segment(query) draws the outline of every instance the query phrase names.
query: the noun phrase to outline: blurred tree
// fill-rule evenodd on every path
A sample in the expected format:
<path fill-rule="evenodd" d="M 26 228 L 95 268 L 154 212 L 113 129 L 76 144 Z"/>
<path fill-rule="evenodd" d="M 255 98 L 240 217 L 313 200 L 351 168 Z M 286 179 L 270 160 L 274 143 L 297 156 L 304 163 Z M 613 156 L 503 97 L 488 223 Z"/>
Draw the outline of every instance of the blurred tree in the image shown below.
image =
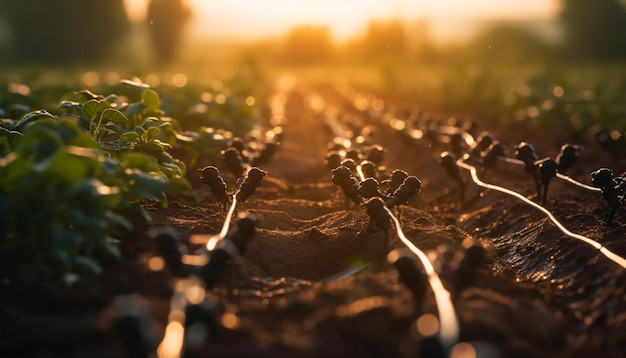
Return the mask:
<path fill-rule="evenodd" d="M 381 22 L 379 21 L 373 21 L 369 23 L 365 33 L 364 41 L 365 49 L 367 55 L 376 57 L 382 55 L 403 55 L 407 53 L 407 36 L 404 23 L 399 20 Z"/>
<path fill-rule="evenodd" d="M 178 50 L 184 26 L 190 18 L 191 10 L 183 0 L 151 0 L 148 6 L 148 11 L 147 20 L 149 25 L 152 45 L 158 62 L 163 63 L 171 62 L 174 58 Z"/>
<path fill-rule="evenodd" d="M 523 27 L 503 23 L 493 25 L 480 34 L 467 46 L 468 57 L 488 63 L 505 63 L 522 64 L 537 61 L 544 62 L 556 56 L 556 51 L 546 42 L 541 37 L 534 34 L 527 29 Z"/>
<path fill-rule="evenodd" d="M 23 62 L 52 63 L 90 63 L 103 59 L 111 49 L 112 45 L 119 41 L 129 31 L 129 22 L 124 9 L 123 0 L 10 0 L 0 0 L 0 15 L 4 17 L 10 31 L 11 53 L 12 60 Z"/>
<path fill-rule="evenodd" d="M 569 54 L 581 58 L 614 59 L 626 59 L 626 10 L 624 6 L 624 1 L 616 0 L 563 0 L 563 9 L 561 13 L 561 19 L 565 27 L 566 41 L 566 48 Z"/>
<path fill-rule="evenodd" d="M 328 27 L 320 26 L 298 26 L 290 30 L 285 41 L 283 57 L 288 61 L 293 62 L 317 62 L 326 61 L 330 59 L 332 55 L 333 47 L 330 31 Z"/>

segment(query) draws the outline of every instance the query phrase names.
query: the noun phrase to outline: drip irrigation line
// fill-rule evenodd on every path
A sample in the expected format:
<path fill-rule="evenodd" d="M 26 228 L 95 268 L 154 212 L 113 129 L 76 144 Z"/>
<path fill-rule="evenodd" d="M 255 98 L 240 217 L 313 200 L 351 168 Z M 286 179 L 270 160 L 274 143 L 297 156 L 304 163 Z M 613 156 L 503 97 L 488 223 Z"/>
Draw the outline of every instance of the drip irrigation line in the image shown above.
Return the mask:
<path fill-rule="evenodd" d="M 366 179 L 364 172 L 363 174 L 362 166 L 357 164 L 356 169 L 361 181 L 365 181 Z"/>
<path fill-rule="evenodd" d="M 597 192 L 601 192 L 600 188 L 595 187 L 585 184 L 574 179 L 561 173 L 556 173 L 556 177 L 563 180 L 575 185 L 581 188 L 591 191 Z M 505 157 L 498 157 L 498 159 L 507 163 L 524 166 L 526 164 L 522 161 L 517 159 Z"/>
<path fill-rule="evenodd" d="M 157 349 L 158 358 L 180 358 L 182 354 L 184 342 L 186 317 L 185 308 L 189 303 L 193 304 L 200 303 L 193 300 L 198 297 L 204 298 L 206 294 L 204 286 L 196 275 L 192 275 L 187 278 L 180 279 L 176 282 L 174 291 L 170 301 L 170 312 L 168 316 L 168 321 L 163 338 Z M 207 251 L 212 251 L 217 245 L 222 240 L 227 236 L 234 211 L 237 204 L 237 193 L 231 195 L 232 201 L 224 221 L 221 231 L 216 235 L 211 236 L 206 245 Z M 190 297 L 190 292 L 195 293 L 195 297 Z"/>
<path fill-rule="evenodd" d="M 225 238 L 228 233 L 233 214 L 237 203 L 237 193 L 231 195 L 232 200 L 231 205 L 228 211 L 226 216 L 221 230 L 218 235 L 213 236 L 207 241 L 206 247 L 209 251 L 213 250 L 218 242 Z"/>
<path fill-rule="evenodd" d="M 521 200 L 525 203 L 544 213 L 564 234 L 570 237 L 581 241 L 593 247 L 602 253 L 606 257 L 617 264 L 626 269 L 626 259 L 614 253 L 599 243 L 585 236 L 571 232 L 560 223 L 549 210 L 538 204 L 528 199 L 522 195 L 514 191 L 495 185 L 486 183 L 480 180 L 477 175 L 477 171 L 475 167 L 460 160 L 456 163 L 461 167 L 469 171 L 474 182 L 478 185 L 485 188 L 495 190 L 517 198 Z"/>
<path fill-rule="evenodd" d="M 439 316 L 440 324 L 439 334 L 442 345 L 449 351 L 458 340 L 459 334 L 459 323 L 452 303 L 450 294 L 443 285 L 438 275 L 427 256 L 406 237 L 397 218 L 389 208 L 383 206 L 395 224 L 397 234 L 401 241 L 408 247 L 410 251 L 416 255 L 422 264 L 427 275 L 429 283 L 433 290 Z"/>
<path fill-rule="evenodd" d="M 556 176 L 561 179 L 571 183 L 584 189 L 591 191 L 597 192 L 601 192 L 601 188 L 594 187 L 577 181 L 570 177 L 557 172 Z"/>
<path fill-rule="evenodd" d="M 204 299 L 206 292 L 200 281 L 197 277 L 192 276 L 188 278 L 178 280 L 174 291 L 170 300 L 170 312 L 168 316 L 168 322 L 166 326 L 164 335 L 157 349 L 157 354 L 158 358 L 180 358 L 182 354 L 184 342 L 186 314 L 185 307 L 190 303 L 197 304 Z"/>
<path fill-rule="evenodd" d="M 504 162 L 517 165 L 523 166 L 525 165 L 524 161 L 518 159 L 506 157 L 498 157 L 498 160 L 504 161 Z"/>

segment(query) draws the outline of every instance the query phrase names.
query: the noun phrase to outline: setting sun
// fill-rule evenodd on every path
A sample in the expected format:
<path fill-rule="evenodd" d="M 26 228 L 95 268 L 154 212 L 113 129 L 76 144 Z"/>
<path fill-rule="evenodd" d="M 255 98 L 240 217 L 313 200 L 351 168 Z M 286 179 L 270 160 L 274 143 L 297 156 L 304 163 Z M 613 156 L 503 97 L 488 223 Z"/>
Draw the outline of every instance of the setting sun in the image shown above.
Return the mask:
<path fill-rule="evenodd" d="M 547 19 L 555 17 L 559 10 L 559 2 L 555 0 L 529 0 L 522 2 L 505 2 L 497 0 L 456 0 L 422 1 L 400 0 L 391 1 L 373 0 L 365 2 L 358 0 L 272 0 L 268 1 L 234 0 L 223 2 L 200 0 L 186 0 L 194 12 L 194 20 L 191 24 L 191 36 L 196 37 L 223 38 L 244 38 L 249 39 L 281 34 L 293 26 L 302 24 L 328 26 L 336 39 L 344 40 L 360 32 L 368 21 L 374 19 L 380 20 L 397 18 L 409 21 L 424 18 L 428 19 L 436 25 L 434 31 L 436 36 L 446 36 L 446 32 L 452 32 L 458 27 L 458 21 Z M 132 20 L 139 21 L 145 17 L 145 8 L 148 0 L 126 0 L 127 9 Z"/>

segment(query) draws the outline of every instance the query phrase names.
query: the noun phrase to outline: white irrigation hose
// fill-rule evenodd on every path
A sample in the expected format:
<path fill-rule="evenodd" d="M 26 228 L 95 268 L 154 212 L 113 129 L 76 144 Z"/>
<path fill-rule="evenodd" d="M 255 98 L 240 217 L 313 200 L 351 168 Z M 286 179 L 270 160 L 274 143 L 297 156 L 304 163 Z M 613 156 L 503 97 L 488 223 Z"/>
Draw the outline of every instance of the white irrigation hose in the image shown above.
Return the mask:
<path fill-rule="evenodd" d="M 365 175 L 362 169 L 361 165 L 357 165 L 356 169 L 359 176 L 361 180 L 361 181 L 365 181 L 366 179 Z"/>
<path fill-rule="evenodd" d="M 601 189 L 596 187 L 590 186 L 586 184 L 580 182 L 570 177 L 560 173 L 557 173 L 556 176 L 560 179 L 564 180 L 581 188 L 591 191 L 597 192 L 601 192 Z M 523 161 L 517 159 L 505 157 L 499 157 L 498 159 L 505 162 L 517 165 L 526 165 Z"/>
<path fill-rule="evenodd" d="M 461 167 L 469 171 L 474 182 L 478 185 L 485 188 L 495 190 L 515 197 L 521 200 L 525 203 L 533 207 L 542 212 L 551 219 L 552 222 L 566 235 L 583 242 L 593 247 L 601 252 L 606 257 L 626 269 L 626 259 L 612 252 L 599 243 L 587 237 L 571 232 L 566 228 L 554 217 L 552 213 L 542 206 L 528 199 L 522 195 L 514 191 L 495 185 L 486 183 L 480 180 L 477 175 L 477 171 L 475 167 L 465 163 L 461 159 L 456 163 Z"/>
<path fill-rule="evenodd" d="M 197 277 L 192 276 L 188 278 L 178 280 L 170 302 L 170 312 L 168 316 L 168 321 L 163 338 L 157 349 L 157 354 L 158 358 L 180 358 L 184 343 L 185 327 L 185 322 L 186 318 L 185 309 L 188 303 L 193 304 L 198 304 L 204 300 L 206 292 L 200 281 Z"/>
<path fill-rule="evenodd" d="M 560 173 L 557 173 L 556 176 L 561 179 L 569 182 L 584 189 L 596 192 L 601 192 L 601 189 L 596 187 L 590 186 L 586 184 L 577 181 L 568 176 L 564 175 Z"/>
<path fill-rule="evenodd" d="M 442 345 L 449 351 L 457 343 L 459 336 L 459 323 L 452 303 L 450 294 L 443 285 L 438 275 L 427 256 L 409 240 L 408 240 L 403 231 L 397 218 L 390 209 L 385 206 L 383 206 L 395 224 L 397 234 L 400 239 L 420 260 L 428 277 L 429 284 L 432 287 L 437 307 L 441 327 L 439 334 Z"/>
<path fill-rule="evenodd" d="M 215 247 L 218 242 L 225 238 L 228 233 L 233 214 L 237 203 L 237 192 L 231 196 L 232 202 L 228 212 L 225 219 L 222 229 L 219 234 L 211 237 L 208 241 L 206 245 L 207 250 L 212 251 Z"/>
<path fill-rule="evenodd" d="M 199 297 L 204 298 L 205 294 L 205 289 L 198 278 L 193 275 L 188 278 L 178 280 L 175 287 L 170 303 L 170 312 L 168 317 L 168 321 L 163 338 L 157 349 L 158 358 L 180 358 L 184 342 L 186 314 L 184 308 L 189 303 L 196 304 L 200 302 Z M 237 203 L 237 193 L 232 195 L 232 202 L 223 224 L 221 231 L 216 235 L 211 236 L 206 245 L 206 249 L 209 251 L 213 250 L 219 242 L 225 238 L 228 233 L 233 214 Z"/>

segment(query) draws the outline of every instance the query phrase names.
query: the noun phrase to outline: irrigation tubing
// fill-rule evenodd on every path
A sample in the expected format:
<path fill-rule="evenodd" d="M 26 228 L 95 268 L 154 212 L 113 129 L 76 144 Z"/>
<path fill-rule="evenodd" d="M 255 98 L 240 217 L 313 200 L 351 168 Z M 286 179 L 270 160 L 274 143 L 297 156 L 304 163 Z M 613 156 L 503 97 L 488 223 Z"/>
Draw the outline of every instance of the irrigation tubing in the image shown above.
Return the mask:
<path fill-rule="evenodd" d="M 215 248 L 218 242 L 225 238 L 228 233 L 230 225 L 235 208 L 237 204 L 237 192 L 231 196 L 232 200 L 231 205 L 229 209 L 225 218 L 224 223 L 221 230 L 218 235 L 212 236 L 208 241 L 206 245 L 207 250 L 211 251 Z"/>
<path fill-rule="evenodd" d="M 429 283 L 433 290 L 438 312 L 440 323 L 440 327 L 439 336 L 442 344 L 449 352 L 459 339 L 459 323 L 452 303 L 450 294 L 444 287 L 439 277 L 427 256 L 406 237 L 397 218 L 390 209 L 385 206 L 383 206 L 393 221 L 399 238 L 409 249 L 412 253 L 416 255 L 421 262 L 428 277 Z"/>
<path fill-rule="evenodd" d="M 522 195 L 514 191 L 496 185 L 485 183 L 478 178 L 477 171 L 475 167 L 460 160 L 456 163 L 461 167 L 469 171 L 474 182 L 481 187 L 498 191 L 517 198 L 547 215 L 556 226 L 565 234 L 570 237 L 581 241 L 593 247 L 601 252 L 604 256 L 626 269 L 626 259 L 614 253 L 599 243 L 587 237 L 571 232 L 560 223 L 549 210 L 538 204 L 528 199 Z"/>
<path fill-rule="evenodd" d="M 439 338 L 444 348 L 449 352 L 457 342 L 459 337 L 459 322 L 452 303 L 450 294 L 444 287 L 442 282 L 427 256 L 406 237 L 397 218 L 388 207 L 383 206 L 386 211 L 394 222 L 398 237 L 420 261 L 423 266 L 428 278 L 429 283 L 433 291 L 440 322 Z M 326 115 L 326 123 L 336 136 L 346 138 L 346 133 L 336 119 L 337 118 Z M 340 274 L 329 277 L 325 281 L 333 280 L 345 277 L 361 271 L 367 267 L 358 267 Z M 362 182 L 366 179 L 362 169 L 361 165 L 357 165 L 356 170 Z"/>
<path fill-rule="evenodd" d="M 183 348 L 185 329 L 185 321 L 186 319 L 185 308 L 187 304 L 198 304 L 206 297 L 206 291 L 198 277 L 191 275 L 190 277 L 178 280 L 170 302 L 170 312 L 168 316 L 168 321 L 163 338 L 157 350 L 158 358 L 180 358 Z M 211 236 L 206 245 L 208 251 L 214 250 L 218 243 L 226 237 L 228 233 L 237 202 L 237 193 L 231 195 L 232 201 L 224 221 L 221 231 L 216 235 Z"/>
<path fill-rule="evenodd" d="M 561 173 L 557 173 L 556 176 L 560 179 L 564 180 L 581 188 L 591 191 L 597 192 L 601 192 L 600 188 L 595 187 L 582 183 L 572 178 Z M 517 159 L 505 157 L 499 157 L 499 159 L 507 163 L 518 165 L 525 165 L 523 161 Z"/>

